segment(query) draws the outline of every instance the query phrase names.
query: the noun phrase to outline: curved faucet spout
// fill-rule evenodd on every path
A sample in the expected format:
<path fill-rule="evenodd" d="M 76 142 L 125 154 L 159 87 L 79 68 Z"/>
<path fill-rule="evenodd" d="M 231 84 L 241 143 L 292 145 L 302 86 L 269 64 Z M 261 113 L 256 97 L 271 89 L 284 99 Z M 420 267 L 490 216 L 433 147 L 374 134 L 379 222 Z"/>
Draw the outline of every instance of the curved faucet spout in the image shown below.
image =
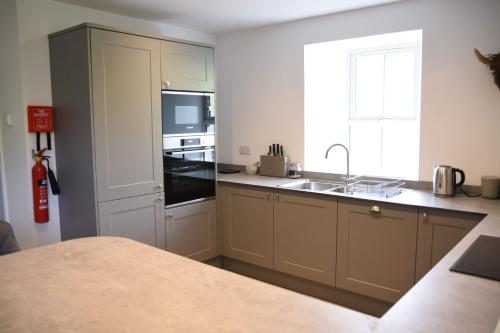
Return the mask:
<path fill-rule="evenodd" d="M 346 152 L 346 160 L 347 164 L 346 173 L 346 188 L 348 184 L 348 180 L 350 176 L 349 167 L 350 167 L 349 156 L 349 150 L 345 145 L 336 143 L 332 145 L 326 150 L 325 159 L 327 159 L 330 151 L 333 148 L 337 146 L 344 148 Z"/>

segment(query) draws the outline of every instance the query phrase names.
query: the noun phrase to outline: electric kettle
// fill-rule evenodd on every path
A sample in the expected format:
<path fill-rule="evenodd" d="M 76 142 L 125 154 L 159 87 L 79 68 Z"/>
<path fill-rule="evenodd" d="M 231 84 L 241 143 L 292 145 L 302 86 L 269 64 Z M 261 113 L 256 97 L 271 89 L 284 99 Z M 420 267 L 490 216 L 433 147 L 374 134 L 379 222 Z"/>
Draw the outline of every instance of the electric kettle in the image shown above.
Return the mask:
<path fill-rule="evenodd" d="M 448 197 L 453 197 L 457 188 L 463 185 L 465 180 L 465 175 L 463 170 L 449 166 L 444 165 L 434 166 L 433 179 L 433 193 L 435 196 Z M 460 174 L 460 180 L 458 183 L 456 173 Z"/>

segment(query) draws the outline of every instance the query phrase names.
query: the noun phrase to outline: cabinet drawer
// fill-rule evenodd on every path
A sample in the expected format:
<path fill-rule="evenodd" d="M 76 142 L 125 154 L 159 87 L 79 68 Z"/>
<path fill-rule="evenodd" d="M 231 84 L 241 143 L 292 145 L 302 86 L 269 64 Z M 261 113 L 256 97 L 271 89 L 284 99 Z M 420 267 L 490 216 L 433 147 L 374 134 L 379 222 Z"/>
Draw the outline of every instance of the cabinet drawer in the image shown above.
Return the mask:
<path fill-rule="evenodd" d="M 340 199 L 338 207 L 338 246 L 336 283 L 337 287 L 391 302 L 396 302 L 414 283 L 417 234 L 418 212 L 417 208 L 383 204 L 364 201 Z"/>

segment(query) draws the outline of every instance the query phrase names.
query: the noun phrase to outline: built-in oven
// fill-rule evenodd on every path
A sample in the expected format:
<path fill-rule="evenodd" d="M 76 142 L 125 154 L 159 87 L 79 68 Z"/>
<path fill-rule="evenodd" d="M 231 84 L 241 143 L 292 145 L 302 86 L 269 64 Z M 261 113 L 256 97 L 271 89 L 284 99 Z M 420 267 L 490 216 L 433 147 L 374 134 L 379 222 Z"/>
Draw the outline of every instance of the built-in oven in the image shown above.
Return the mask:
<path fill-rule="evenodd" d="M 215 139 L 213 134 L 204 133 L 197 135 L 184 135 L 178 136 L 164 135 L 163 140 L 164 179 L 165 197 L 166 206 L 172 206 L 214 198 L 215 194 Z"/>
<path fill-rule="evenodd" d="M 181 135 L 199 133 L 214 133 L 215 111 L 214 93 L 192 92 L 168 91 L 162 91 L 162 108 L 163 130 L 163 135 Z"/>

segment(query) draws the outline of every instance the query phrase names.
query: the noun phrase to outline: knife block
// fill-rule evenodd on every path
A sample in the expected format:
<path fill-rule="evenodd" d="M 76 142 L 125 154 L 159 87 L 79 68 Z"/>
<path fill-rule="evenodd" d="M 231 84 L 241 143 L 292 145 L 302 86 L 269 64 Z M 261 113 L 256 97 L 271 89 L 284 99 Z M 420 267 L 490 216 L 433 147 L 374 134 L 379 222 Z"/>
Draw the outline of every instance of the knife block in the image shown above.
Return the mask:
<path fill-rule="evenodd" d="M 287 156 L 276 156 L 260 155 L 260 175 L 263 176 L 280 177 L 284 178 L 288 177 L 289 159 Z"/>

